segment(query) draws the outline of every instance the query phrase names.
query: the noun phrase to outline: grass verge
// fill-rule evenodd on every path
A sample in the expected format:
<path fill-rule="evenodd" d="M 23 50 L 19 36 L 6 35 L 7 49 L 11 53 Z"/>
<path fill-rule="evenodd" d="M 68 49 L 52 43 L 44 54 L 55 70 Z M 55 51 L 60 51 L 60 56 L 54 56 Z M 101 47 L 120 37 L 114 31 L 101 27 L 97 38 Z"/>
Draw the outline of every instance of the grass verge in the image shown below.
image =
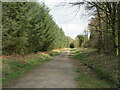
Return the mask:
<path fill-rule="evenodd" d="M 15 79 L 16 79 L 23 75 L 29 71 L 33 69 L 37 66 L 43 64 L 45 62 L 50 60 L 55 56 L 61 53 L 57 51 L 50 51 L 48 52 L 39 52 L 36 54 L 32 54 L 24 56 L 15 55 L 7 56 L 3 56 L 2 63 L 2 85 L 4 85 Z"/>
<path fill-rule="evenodd" d="M 96 50 L 91 50 L 88 49 L 84 50 L 80 50 L 75 52 L 75 50 L 70 51 L 72 52 L 72 51 L 76 53 L 74 54 L 73 58 L 80 60 L 80 64 L 81 63 L 92 69 L 99 78 L 109 83 L 110 85 L 110 87 L 118 87 L 119 83 L 118 78 L 118 58 L 114 56 L 111 56 L 102 54 L 98 54 L 94 51 Z M 104 83 L 107 88 L 107 84 Z M 88 81 L 94 80 L 92 79 L 88 78 L 91 79 Z M 79 76 L 81 77 L 84 75 Z M 78 81 L 80 80 L 79 78 Z M 84 76 L 86 76 L 85 74 Z M 91 85 L 93 85 L 92 83 Z"/>
<path fill-rule="evenodd" d="M 90 74 L 82 69 L 79 69 L 79 75 L 76 79 L 76 80 L 78 83 L 80 87 L 85 88 L 110 88 L 111 86 L 111 84 L 105 81 L 91 75 L 88 75 Z M 82 72 L 82 73 L 81 74 L 81 72 Z"/>

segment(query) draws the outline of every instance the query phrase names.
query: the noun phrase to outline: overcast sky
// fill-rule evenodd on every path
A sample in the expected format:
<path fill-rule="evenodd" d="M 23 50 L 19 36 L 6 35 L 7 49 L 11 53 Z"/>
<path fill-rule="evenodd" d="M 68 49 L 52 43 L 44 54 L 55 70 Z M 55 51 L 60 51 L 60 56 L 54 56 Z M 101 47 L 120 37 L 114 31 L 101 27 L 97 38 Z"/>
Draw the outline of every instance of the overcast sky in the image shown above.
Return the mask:
<path fill-rule="evenodd" d="M 78 6 L 74 6 L 68 5 L 63 6 L 66 1 L 67 3 L 71 1 L 74 2 L 77 0 L 42 0 L 43 1 L 44 1 L 46 5 L 50 8 L 50 13 L 53 17 L 54 21 L 58 24 L 58 26 L 62 28 L 65 33 L 65 35 L 69 36 L 74 39 L 78 34 L 83 34 L 85 29 L 87 29 L 88 24 L 90 17 L 89 17 L 85 14 L 87 13 L 84 7 L 82 6 L 79 8 Z M 40 1 L 42 1 L 40 0 L 38 0 Z"/>

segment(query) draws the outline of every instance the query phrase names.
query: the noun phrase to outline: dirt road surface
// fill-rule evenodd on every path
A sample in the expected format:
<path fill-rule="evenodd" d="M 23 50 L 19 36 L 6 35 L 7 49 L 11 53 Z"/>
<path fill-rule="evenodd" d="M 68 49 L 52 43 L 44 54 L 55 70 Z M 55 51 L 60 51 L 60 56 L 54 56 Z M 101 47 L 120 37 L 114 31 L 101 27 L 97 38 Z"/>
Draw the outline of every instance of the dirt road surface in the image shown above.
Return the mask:
<path fill-rule="evenodd" d="M 54 58 L 54 59 L 47 62 L 39 66 L 33 70 L 29 72 L 25 75 L 20 78 L 20 79 L 14 81 L 6 86 L 6 87 L 15 88 L 77 88 L 77 84 L 75 80 L 76 76 L 77 78 L 78 73 L 76 72 L 77 64 L 76 66 L 77 61 L 74 60 L 69 58 L 69 51 L 66 51 L 59 55 Z"/>

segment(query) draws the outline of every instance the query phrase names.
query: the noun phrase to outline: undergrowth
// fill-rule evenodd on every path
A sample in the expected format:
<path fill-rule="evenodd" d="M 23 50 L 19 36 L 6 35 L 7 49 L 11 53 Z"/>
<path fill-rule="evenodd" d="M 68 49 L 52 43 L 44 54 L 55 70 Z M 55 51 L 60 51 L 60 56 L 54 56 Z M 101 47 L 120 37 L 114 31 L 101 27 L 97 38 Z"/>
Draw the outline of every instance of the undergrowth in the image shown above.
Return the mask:
<path fill-rule="evenodd" d="M 100 54 L 96 53 L 96 52 L 95 50 L 91 50 L 87 49 L 88 50 L 80 50 L 75 52 L 75 50 L 76 49 L 72 50 L 73 52 L 74 50 L 75 54 L 73 57 L 73 58 L 81 60 L 80 61 L 80 63 L 82 63 L 93 70 L 99 78 L 106 81 L 112 85 L 111 87 L 118 87 L 119 83 L 118 78 L 118 57 L 112 56 L 113 55 L 108 56 L 110 55 Z"/>

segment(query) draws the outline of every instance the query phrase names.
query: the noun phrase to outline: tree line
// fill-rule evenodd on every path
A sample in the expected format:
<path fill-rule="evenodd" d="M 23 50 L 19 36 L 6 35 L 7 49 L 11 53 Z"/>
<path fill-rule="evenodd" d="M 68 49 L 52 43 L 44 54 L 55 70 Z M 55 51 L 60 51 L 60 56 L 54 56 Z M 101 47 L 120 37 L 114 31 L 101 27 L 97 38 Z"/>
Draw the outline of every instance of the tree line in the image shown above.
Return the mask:
<path fill-rule="evenodd" d="M 76 39 L 73 39 L 69 37 L 68 36 L 70 44 L 70 48 L 82 48 L 80 47 L 84 48 L 88 48 L 89 47 L 88 40 L 88 35 L 87 34 L 83 35 L 82 34 L 78 34 L 75 38 Z"/>
<path fill-rule="evenodd" d="M 96 9 L 95 18 L 94 18 L 91 20 L 89 29 L 91 33 L 91 38 L 90 36 L 91 42 L 96 40 L 94 40 L 95 36 L 97 39 L 96 46 L 98 50 L 99 54 L 102 50 L 103 51 L 106 53 L 111 53 L 115 55 L 116 55 L 120 54 L 120 45 L 119 41 L 120 37 L 119 32 L 120 32 L 119 25 L 120 22 L 117 20 L 120 18 L 119 13 L 120 2 L 103 2 L 105 3 L 97 2 L 98 3 L 93 2 L 95 3 L 90 3 L 90 5 L 95 7 Z"/>
<path fill-rule="evenodd" d="M 60 48 L 64 48 L 69 46 L 69 41 L 67 37 L 65 35 L 63 31 L 54 21 L 52 17 L 49 13 L 49 11 L 48 7 L 45 6 L 44 3 L 28 2 L 2 2 L 2 40 L 2 48 L 3 54 L 8 54 L 6 55 L 13 54 L 25 54 L 32 53 L 40 51 L 45 51 Z"/>
<path fill-rule="evenodd" d="M 92 18 L 89 24 L 89 29 L 90 35 L 89 46 L 93 47 L 97 49 L 98 49 L 98 53 L 105 52 L 103 53 L 118 55 L 116 56 L 120 56 L 120 4 L 119 0 L 118 2 L 101 2 L 98 0 L 95 1 L 97 2 L 91 2 L 87 1 L 81 2 L 77 1 L 79 2 L 70 3 L 70 4 L 75 5 L 83 5 L 85 6 L 87 10 L 89 10 L 93 11 L 92 13 L 94 16 L 94 18 Z"/>

